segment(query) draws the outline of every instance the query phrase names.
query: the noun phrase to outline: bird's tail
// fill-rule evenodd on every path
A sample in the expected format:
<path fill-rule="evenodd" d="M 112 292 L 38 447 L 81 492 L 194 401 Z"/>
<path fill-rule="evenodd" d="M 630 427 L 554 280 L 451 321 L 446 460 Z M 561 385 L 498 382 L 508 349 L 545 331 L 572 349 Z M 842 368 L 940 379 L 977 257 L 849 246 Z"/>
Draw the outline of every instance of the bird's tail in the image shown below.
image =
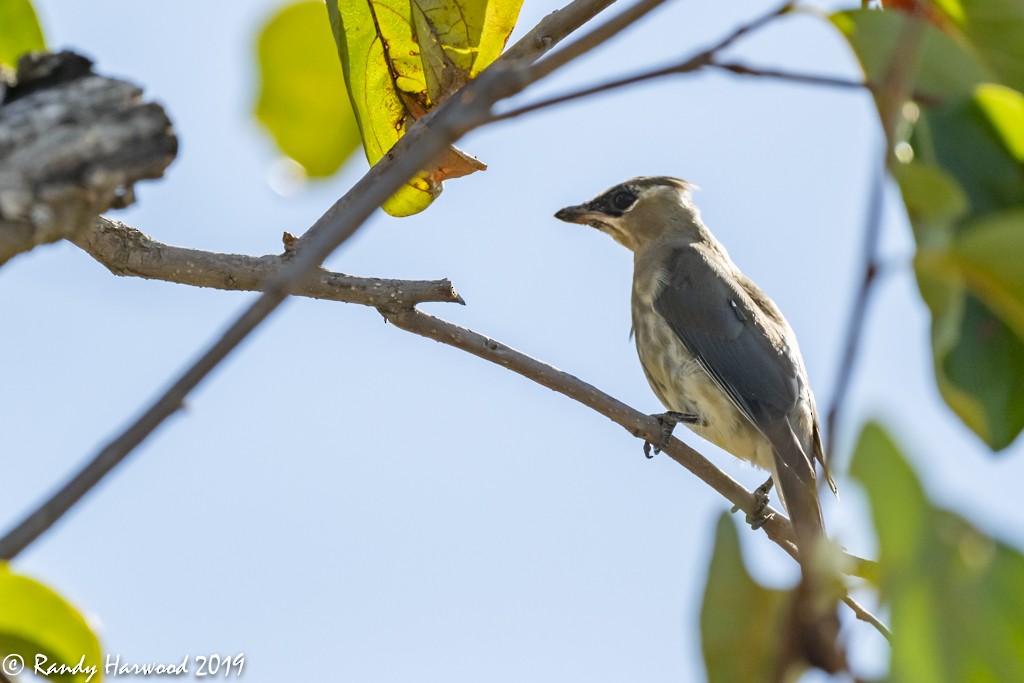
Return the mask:
<path fill-rule="evenodd" d="M 787 420 L 781 420 L 777 433 L 768 436 L 772 444 L 775 469 L 774 475 L 779 494 L 790 516 L 798 545 L 802 579 L 794 594 L 790 617 L 789 642 L 787 646 L 790 655 L 779 660 L 804 659 L 810 664 L 829 672 L 845 669 L 845 656 L 838 642 L 839 626 L 837 611 L 842 592 L 841 580 L 831 560 L 818 492 L 814 464 Z"/>

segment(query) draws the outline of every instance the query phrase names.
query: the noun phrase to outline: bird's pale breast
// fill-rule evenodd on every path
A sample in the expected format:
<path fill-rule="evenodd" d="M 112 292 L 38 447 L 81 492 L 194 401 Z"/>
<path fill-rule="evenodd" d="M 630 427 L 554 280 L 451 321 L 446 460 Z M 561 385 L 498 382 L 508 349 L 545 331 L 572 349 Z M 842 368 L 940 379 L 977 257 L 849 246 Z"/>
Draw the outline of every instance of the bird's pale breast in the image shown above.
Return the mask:
<path fill-rule="evenodd" d="M 753 463 L 769 471 L 774 471 L 774 462 L 769 443 L 742 414 L 710 377 L 653 307 L 653 300 L 661 286 L 659 272 L 651 271 L 646 279 L 641 271 L 634 281 L 632 304 L 633 331 L 641 364 L 652 389 L 668 410 L 699 415 L 702 423 L 687 426 L 704 438 L 739 458 Z"/>

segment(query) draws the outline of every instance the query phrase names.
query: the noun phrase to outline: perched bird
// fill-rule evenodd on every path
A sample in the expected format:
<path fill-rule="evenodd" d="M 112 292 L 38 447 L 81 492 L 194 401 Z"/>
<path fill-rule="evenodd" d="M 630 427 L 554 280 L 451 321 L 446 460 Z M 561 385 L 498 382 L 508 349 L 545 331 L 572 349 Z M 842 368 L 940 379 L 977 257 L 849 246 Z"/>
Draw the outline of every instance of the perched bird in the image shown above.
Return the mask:
<path fill-rule="evenodd" d="M 717 446 L 772 473 L 763 490 L 764 499 L 773 480 L 791 517 L 799 547 L 804 589 L 816 594 L 816 585 L 826 583 L 811 559 L 826 536 L 817 489 L 815 462 L 820 463 L 829 486 L 835 491 L 823 450 L 814 399 L 794 333 L 774 302 L 737 268 L 724 248 L 703 223 L 691 196 L 692 184 L 674 177 L 637 177 L 610 188 L 588 202 L 558 210 L 556 218 L 597 228 L 633 252 L 632 325 L 641 365 L 654 392 L 670 412 L 658 417 L 668 426 L 665 441 L 675 422 L 681 422 Z M 809 662 L 830 671 L 840 667 L 841 655 L 834 652 L 838 623 L 831 598 L 820 608 L 810 606 L 822 600 L 808 600 L 800 620 Z"/>

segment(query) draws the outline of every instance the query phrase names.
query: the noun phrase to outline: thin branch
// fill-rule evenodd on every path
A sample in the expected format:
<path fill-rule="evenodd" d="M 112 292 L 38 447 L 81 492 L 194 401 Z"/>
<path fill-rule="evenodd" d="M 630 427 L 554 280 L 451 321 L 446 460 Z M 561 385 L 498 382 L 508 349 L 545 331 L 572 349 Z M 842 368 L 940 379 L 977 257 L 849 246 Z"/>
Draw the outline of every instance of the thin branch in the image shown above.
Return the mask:
<path fill-rule="evenodd" d="M 89 230 L 75 237 L 74 242 L 115 275 L 140 277 L 194 286 L 234 291 L 260 291 L 287 266 L 291 257 L 289 250 L 283 255 L 251 256 L 210 252 L 166 245 L 127 225 L 99 216 Z M 318 269 L 294 291 L 296 295 L 317 299 L 376 306 L 387 305 L 412 305 L 425 302 L 465 303 L 448 280 L 416 281 L 358 277 Z"/>
<path fill-rule="evenodd" d="M 529 77 L 508 78 L 519 62 L 537 58 L 608 5 L 611 0 L 575 0 L 559 12 L 549 15 L 489 68 L 430 113 L 417 121 L 384 158 L 318 219 L 303 238 L 295 256 L 267 285 L 263 294 L 133 422 L 86 463 L 82 469 L 0 539 L 0 561 L 13 558 L 48 529 L 182 405 L 187 395 L 298 287 L 342 243 L 352 235 L 378 207 L 414 175 L 435 160 L 466 132 L 485 123 L 494 103 L 520 91 L 531 82 Z"/>
<path fill-rule="evenodd" d="M 737 63 L 711 62 L 706 66 L 730 72 L 736 75 L 766 78 L 804 84 L 848 89 L 873 90 L 872 84 L 864 81 L 817 74 L 810 74 L 780 70 L 755 67 Z"/>
<path fill-rule="evenodd" d="M 848 319 L 842 355 L 837 369 L 833 396 L 825 417 L 826 435 L 825 452 L 831 456 L 835 453 L 837 426 L 846 401 L 863 333 L 866 327 L 866 319 L 871 296 L 879 271 L 879 251 L 882 222 L 882 210 L 884 202 L 884 171 L 879 167 L 873 179 L 868 211 L 866 215 L 861 253 L 862 279 Z"/>
<path fill-rule="evenodd" d="M 505 368 L 550 389 L 577 401 L 603 415 L 624 428 L 632 435 L 653 442 L 661 441 L 662 427 L 656 419 L 634 409 L 579 378 L 472 330 L 411 308 L 386 306 L 379 309 L 386 319 L 400 329 L 449 345 Z M 750 492 L 685 443 L 673 437 L 663 451 L 747 514 L 755 510 L 756 500 Z M 768 509 L 772 517 L 763 527 L 769 537 L 795 558 L 796 550 L 791 527 L 784 514 Z"/>
<path fill-rule="evenodd" d="M 873 183 L 866 220 L 862 251 L 863 277 L 848 323 L 843 352 L 837 374 L 835 393 L 826 417 L 826 454 L 834 454 L 836 429 L 849 387 L 864 328 L 869 300 L 879 269 L 879 247 L 884 197 L 884 173 L 878 169 Z M 896 162 L 894 154 L 898 125 L 902 118 L 904 104 L 913 93 L 913 83 L 925 33 L 926 21 L 911 15 L 905 15 L 903 26 L 895 46 L 882 83 L 875 91 L 885 139 L 885 166 L 891 169 Z"/>
<path fill-rule="evenodd" d="M 667 76 L 693 72 L 712 64 L 715 56 L 745 35 L 790 12 L 793 7 L 793 2 L 787 2 L 775 9 L 739 27 L 711 46 L 680 62 L 664 67 L 631 75 L 562 95 L 519 107 L 491 117 L 490 121 L 499 121 L 514 118 L 530 112 L 600 93 Z M 565 59 L 578 56 L 591 49 L 590 36 L 586 36 L 539 62 L 531 69 L 531 73 L 537 73 L 547 69 L 548 73 L 562 64 Z M 649 6 L 644 5 L 645 13 L 661 3 L 657 0 L 650 0 Z M 619 16 L 626 17 L 627 13 Z"/>
<path fill-rule="evenodd" d="M 665 2 L 667 0 L 641 0 L 595 29 L 541 60 L 528 69 L 529 78 L 534 81 L 541 79 L 607 41 Z"/>
<path fill-rule="evenodd" d="M 842 600 L 854 613 L 858 619 L 872 625 L 885 639 L 891 643 L 892 639 L 892 633 L 890 629 L 876 617 L 847 594 Z"/>
<path fill-rule="evenodd" d="M 886 163 L 889 168 L 895 163 L 894 150 L 897 141 L 897 133 L 898 123 L 902 120 L 904 104 L 913 91 L 913 83 L 917 70 L 928 23 L 923 18 L 910 14 L 903 14 L 904 24 L 894 48 L 881 86 L 877 93 L 880 116 L 887 144 L 886 151 Z"/>
<path fill-rule="evenodd" d="M 662 438 L 662 427 L 656 419 L 638 411 L 574 376 L 474 331 L 411 308 L 385 306 L 378 309 L 386 319 L 400 329 L 428 338 L 464 351 L 507 369 L 576 401 L 607 417 L 636 437 L 655 442 Z M 756 508 L 757 501 L 751 493 L 695 450 L 673 436 L 663 451 L 748 515 Z M 795 559 L 799 559 L 791 524 L 785 516 L 769 507 L 764 511 L 769 520 L 762 527 L 769 538 Z M 844 553 L 843 563 L 850 575 L 861 576 L 871 573 L 872 562 Z M 844 600 L 859 617 L 873 624 L 885 636 L 889 630 L 862 607 L 848 597 Z"/>

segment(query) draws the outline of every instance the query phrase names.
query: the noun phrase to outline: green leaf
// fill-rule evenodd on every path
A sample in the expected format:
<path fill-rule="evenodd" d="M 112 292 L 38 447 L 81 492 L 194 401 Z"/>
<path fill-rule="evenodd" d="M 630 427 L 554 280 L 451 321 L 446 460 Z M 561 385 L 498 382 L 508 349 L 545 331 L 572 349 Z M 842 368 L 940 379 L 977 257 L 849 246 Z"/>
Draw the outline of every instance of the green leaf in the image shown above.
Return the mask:
<path fill-rule="evenodd" d="M 945 400 L 971 429 L 995 450 L 1009 446 L 1024 427 L 1024 395 L 1018 388 L 1024 380 L 1024 290 L 1018 265 L 1024 262 L 1024 227 L 1020 223 L 1024 205 L 1024 100 L 1019 93 L 997 85 L 978 86 L 971 95 L 923 112 L 911 138 L 915 161 L 895 168 L 919 248 L 913 263 L 922 295 L 932 312 L 932 337 L 937 383 Z"/>
<path fill-rule="evenodd" d="M 255 114 L 268 129 L 281 151 L 302 165 L 310 177 L 325 177 L 334 174 L 359 145 L 359 130 L 348 98 L 339 85 L 342 74 L 322 3 L 313 0 L 285 6 L 264 25 L 258 39 L 258 53 L 260 88 Z"/>
<path fill-rule="evenodd" d="M 928 103 L 903 107 L 908 142 L 900 144 L 898 157 L 906 162 L 894 168 L 912 224 L 918 249 L 914 264 L 920 290 L 932 313 L 932 338 L 936 380 L 943 397 L 960 418 L 995 450 L 1011 444 L 1024 427 L 1024 393 L 1016 389 L 1024 379 L 1024 304 L 1016 263 L 1024 263 L 1015 218 L 1024 207 L 1024 95 L 1004 84 L 1019 87 L 1024 83 L 1024 3 L 1019 0 L 941 0 L 924 27 L 924 36 L 912 83 L 914 91 L 929 97 Z M 884 84 L 896 46 L 909 19 L 904 12 L 859 10 L 833 14 L 832 19 L 856 53 L 870 82 Z"/>
<path fill-rule="evenodd" d="M 757 683 L 771 681 L 779 649 L 778 635 L 782 630 L 776 627 L 784 617 L 786 592 L 764 588 L 754 581 L 746 571 L 740 551 L 739 538 L 734 525 L 728 514 L 723 514 L 718 521 L 714 551 L 709 568 L 700 619 L 703 654 L 709 683 Z"/>
<path fill-rule="evenodd" d="M 38 657 L 46 657 L 41 663 L 44 670 L 51 666 L 67 668 L 52 670 L 69 672 L 48 676 L 50 680 L 66 683 L 82 683 L 89 677 L 89 672 L 80 670 L 93 666 L 97 668 L 89 683 L 101 683 L 103 671 L 100 646 L 96 636 L 78 611 L 48 587 L 30 578 L 12 573 L 6 563 L 0 563 L 0 659 L 9 656 L 21 657 L 28 671 L 32 671 Z M 69 671 L 79 665 L 75 674 Z"/>
<path fill-rule="evenodd" d="M 979 83 L 995 81 L 995 76 L 991 69 L 975 55 L 948 35 L 930 24 L 925 27 L 914 85 L 917 90 L 932 96 L 949 96 L 968 95 Z M 901 12 L 858 9 L 834 13 L 830 18 L 832 22 L 848 41 L 863 69 L 868 81 L 878 84 L 884 82 L 896 46 L 903 33 L 907 15 Z"/>
<path fill-rule="evenodd" d="M 935 0 L 935 5 L 950 22 L 943 27 L 955 35 L 959 42 L 970 45 L 980 61 L 988 65 L 991 70 L 998 75 L 999 81 L 1019 91 L 1024 91 L 1024 42 L 1021 38 L 1024 33 L 1024 4 L 1017 0 Z"/>
<path fill-rule="evenodd" d="M 1016 334 L 1019 338 L 1024 339 L 1024 206 L 990 215 L 970 223 L 964 228 L 961 235 L 948 249 L 949 260 L 963 278 L 968 289 L 991 308 Z"/>
<path fill-rule="evenodd" d="M 27 51 L 46 50 L 43 34 L 30 0 L 0 0 L 0 65 L 15 66 L 18 57 Z"/>
<path fill-rule="evenodd" d="M 499 55 L 518 17 L 521 0 L 327 0 L 327 7 L 348 90 L 359 127 L 368 161 L 375 165 L 407 131 L 408 127 L 480 72 Z M 450 155 L 435 167 L 421 172 L 382 206 L 389 213 L 400 217 L 424 210 L 443 189 L 443 181 L 484 168 L 482 164 L 454 149 Z"/>
<path fill-rule="evenodd" d="M 881 597 L 891 606 L 893 637 L 890 679 L 907 683 L 999 682 L 1024 680 L 1024 580 L 1024 557 L 1019 550 L 989 537 L 957 515 L 933 506 L 893 440 L 875 423 L 864 427 L 854 453 L 850 472 L 866 487 L 880 543 Z"/>
<path fill-rule="evenodd" d="M 970 204 L 970 215 L 964 219 L 979 217 L 1004 208 L 1024 205 L 1024 96 L 1005 87 L 994 85 L 982 85 L 973 90 L 969 96 L 952 100 L 946 105 L 924 110 L 910 140 L 915 158 L 925 163 L 942 168 L 957 181 L 966 193 Z"/>

